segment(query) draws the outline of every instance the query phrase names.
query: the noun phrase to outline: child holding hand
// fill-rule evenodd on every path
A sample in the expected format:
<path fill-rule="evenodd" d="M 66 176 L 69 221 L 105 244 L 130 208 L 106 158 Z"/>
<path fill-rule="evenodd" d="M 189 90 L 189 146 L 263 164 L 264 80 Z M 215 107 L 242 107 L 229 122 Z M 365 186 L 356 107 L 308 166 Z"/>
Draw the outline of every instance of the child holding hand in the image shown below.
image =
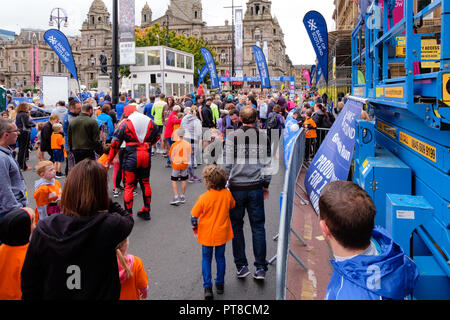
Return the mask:
<path fill-rule="evenodd" d="M 213 299 L 211 267 L 213 254 L 214 250 L 217 268 L 217 276 L 215 280 L 217 293 L 221 295 L 224 291 L 224 284 L 226 264 L 225 257 L 225 244 L 233 238 L 233 233 L 231 223 L 229 216 L 229 210 L 235 207 L 235 201 L 230 191 L 226 189 L 226 185 L 228 178 L 225 170 L 215 165 L 209 165 L 204 168 L 203 173 L 204 182 L 208 191 L 200 196 L 191 211 L 191 223 L 193 227 L 193 231 L 197 235 L 198 243 L 202 245 L 202 269 L 204 293 L 206 300 Z"/>

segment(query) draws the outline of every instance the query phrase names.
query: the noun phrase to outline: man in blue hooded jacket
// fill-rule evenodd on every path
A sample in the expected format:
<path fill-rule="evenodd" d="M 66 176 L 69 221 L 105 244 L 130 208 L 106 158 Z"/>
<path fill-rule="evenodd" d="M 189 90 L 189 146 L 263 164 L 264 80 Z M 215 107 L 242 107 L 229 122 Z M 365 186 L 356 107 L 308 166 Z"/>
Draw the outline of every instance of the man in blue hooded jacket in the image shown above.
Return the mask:
<path fill-rule="evenodd" d="M 330 262 L 334 268 L 325 296 L 325 300 L 382 300 L 386 299 L 403 300 L 411 294 L 417 282 L 419 274 L 415 264 L 385 230 L 380 227 L 374 227 L 374 223 L 376 211 L 373 201 L 367 193 L 357 185 L 348 181 L 334 181 L 325 186 L 319 199 L 320 225 L 323 234 L 333 253 L 335 259 Z"/>

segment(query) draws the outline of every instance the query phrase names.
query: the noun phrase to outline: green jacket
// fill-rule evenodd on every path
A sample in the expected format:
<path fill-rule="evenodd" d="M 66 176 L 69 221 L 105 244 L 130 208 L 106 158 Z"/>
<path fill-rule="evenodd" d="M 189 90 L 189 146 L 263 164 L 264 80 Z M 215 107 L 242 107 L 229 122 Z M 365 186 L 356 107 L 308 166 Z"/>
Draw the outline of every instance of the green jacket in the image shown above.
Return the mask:
<path fill-rule="evenodd" d="M 93 119 L 88 115 L 84 113 L 80 113 L 80 115 L 71 121 L 69 125 L 68 130 L 67 138 L 70 151 L 77 150 L 91 150 L 95 151 L 99 155 L 103 154 L 103 149 L 102 144 L 100 140 L 100 132 L 99 127 L 97 121 Z"/>
<path fill-rule="evenodd" d="M 216 125 L 217 123 L 217 121 L 220 117 L 219 108 L 216 104 L 212 103 L 210 107 L 211 107 L 211 109 L 213 116 L 213 121 Z"/>
<path fill-rule="evenodd" d="M 152 108 L 151 115 L 154 117 L 154 121 L 156 125 L 161 126 L 163 125 L 163 111 L 164 107 L 166 104 L 166 102 L 162 100 L 158 100 L 160 101 L 155 102 Z"/>

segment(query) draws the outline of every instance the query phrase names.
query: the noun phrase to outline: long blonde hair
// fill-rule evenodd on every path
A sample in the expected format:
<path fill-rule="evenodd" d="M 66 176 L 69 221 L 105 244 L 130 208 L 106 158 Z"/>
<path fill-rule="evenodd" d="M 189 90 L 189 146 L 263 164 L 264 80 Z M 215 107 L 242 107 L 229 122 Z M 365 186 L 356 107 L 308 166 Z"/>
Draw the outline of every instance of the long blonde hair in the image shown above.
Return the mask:
<path fill-rule="evenodd" d="M 126 251 L 126 249 L 125 249 L 128 245 L 128 238 L 127 238 L 121 242 L 121 244 L 120 242 L 116 248 L 116 254 L 119 261 L 122 267 L 124 268 L 130 278 L 133 274 L 126 260 L 124 255 Z"/>

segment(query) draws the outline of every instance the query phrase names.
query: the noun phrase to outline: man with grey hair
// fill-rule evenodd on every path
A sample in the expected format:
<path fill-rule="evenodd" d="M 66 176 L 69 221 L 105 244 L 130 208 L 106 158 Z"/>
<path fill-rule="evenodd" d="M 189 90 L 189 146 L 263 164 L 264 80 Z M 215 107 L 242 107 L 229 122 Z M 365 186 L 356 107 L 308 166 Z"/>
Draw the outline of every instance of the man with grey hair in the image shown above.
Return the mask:
<path fill-rule="evenodd" d="M 103 154 L 103 147 L 100 138 L 100 132 L 98 124 L 96 120 L 92 119 L 92 116 L 94 112 L 92 104 L 84 103 L 80 115 L 71 121 L 69 125 L 67 139 L 68 139 L 69 151 L 73 152 L 75 164 L 87 158 L 95 160 L 95 152 L 99 155 Z"/>
<path fill-rule="evenodd" d="M 19 135 L 19 131 L 13 120 L 9 119 L 0 118 L 0 177 L 2 178 L 2 182 L 0 185 L 0 221 L 5 214 L 14 209 L 25 207 L 27 205 L 26 186 L 18 165 L 16 161 L 12 155 L 12 151 L 9 146 L 15 144 Z"/>

